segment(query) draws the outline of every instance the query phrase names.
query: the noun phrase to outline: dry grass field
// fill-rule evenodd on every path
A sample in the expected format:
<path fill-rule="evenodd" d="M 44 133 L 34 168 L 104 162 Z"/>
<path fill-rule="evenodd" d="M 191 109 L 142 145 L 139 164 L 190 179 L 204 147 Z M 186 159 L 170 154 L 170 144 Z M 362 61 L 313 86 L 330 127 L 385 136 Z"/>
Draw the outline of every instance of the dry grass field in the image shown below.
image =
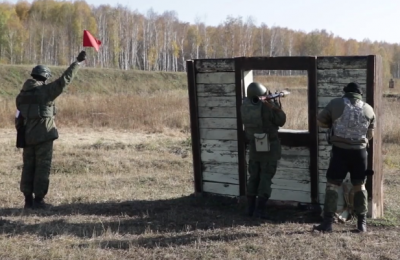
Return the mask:
<path fill-rule="evenodd" d="M 55 142 L 53 165 L 47 202 L 53 205 L 49 210 L 22 210 L 23 198 L 19 190 L 19 181 L 22 164 L 22 151 L 15 148 L 15 131 L 13 127 L 13 117 L 15 110 L 13 96 L 16 92 L 11 88 L 1 97 L 0 104 L 0 259 L 342 259 L 363 259 L 395 260 L 400 259 L 400 205 L 399 189 L 400 185 L 400 149 L 398 145 L 400 138 L 400 103 L 394 99 L 385 102 L 384 132 L 385 189 L 385 218 L 370 221 L 368 234 L 353 234 L 355 223 L 335 224 L 335 232 L 328 234 L 312 233 L 312 225 L 320 221 L 319 217 L 304 211 L 269 209 L 276 221 L 260 221 L 243 217 L 244 206 L 229 198 L 193 197 L 193 179 L 187 91 L 185 87 L 185 75 L 178 75 L 179 86 L 155 93 L 134 87 L 130 90 L 116 91 L 111 90 L 125 83 L 117 77 L 116 86 L 99 85 L 94 94 L 79 85 L 91 80 L 89 70 L 82 73 L 69 92 L 58 99 L 58 124 L 60 139 Z M 292 95 L 282 101 L 289 120 L 285 128 L 303 129 L 307 128 L 306 120 L 305 91 L 299 86 Z M 20 82 L 21 75 L 8 82 Z M 164 77 L 160 77 L 160 82 L 168 83 Z"/>

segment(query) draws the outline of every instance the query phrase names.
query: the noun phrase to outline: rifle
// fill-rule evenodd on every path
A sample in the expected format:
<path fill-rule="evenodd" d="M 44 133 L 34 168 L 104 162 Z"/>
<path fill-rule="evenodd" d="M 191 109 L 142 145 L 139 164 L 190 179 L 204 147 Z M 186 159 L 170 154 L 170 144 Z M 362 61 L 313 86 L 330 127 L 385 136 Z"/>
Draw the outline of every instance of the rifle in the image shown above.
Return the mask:
<path fill-rule="evenodd" d="M 290 94 L 290 92 L 285 90 L 283 90 L 278 92 L 278 91 L 273 94 L 270 91 L 267 95 L 260 97 L 261 102 L 262 101 L 266 101 L 274 99 L 276 103 L 276 99 L 278 99 L 277 103 L 281 109 L 282 107 L 282 105 L 280 99 L 282 97 L 284 97 Z"/>
<path fill-rule="evenodd" d="M 275 99 L 279 98 L 284 97 L 290 94 L 290 92 L 285 90 L 281 91 L 277 92 L 276 91 L 273 95 L 270 91 L 269 94 L 261 97 L 260 98 L 262 101 L 267 100 Z"/>

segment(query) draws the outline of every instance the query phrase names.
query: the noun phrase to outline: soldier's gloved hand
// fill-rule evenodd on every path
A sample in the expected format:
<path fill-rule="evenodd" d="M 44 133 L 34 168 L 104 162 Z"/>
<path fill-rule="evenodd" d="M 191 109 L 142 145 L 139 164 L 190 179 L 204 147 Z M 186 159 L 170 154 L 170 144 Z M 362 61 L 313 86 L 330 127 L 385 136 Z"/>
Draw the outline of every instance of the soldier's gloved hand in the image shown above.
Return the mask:
<path fill-rule="evenodd" d="M 82 61 L 86 60 L 86 53 L 85 51 L 81 51 L 78 55 L 76 59 L 78 62 L 82 62 Z"/>

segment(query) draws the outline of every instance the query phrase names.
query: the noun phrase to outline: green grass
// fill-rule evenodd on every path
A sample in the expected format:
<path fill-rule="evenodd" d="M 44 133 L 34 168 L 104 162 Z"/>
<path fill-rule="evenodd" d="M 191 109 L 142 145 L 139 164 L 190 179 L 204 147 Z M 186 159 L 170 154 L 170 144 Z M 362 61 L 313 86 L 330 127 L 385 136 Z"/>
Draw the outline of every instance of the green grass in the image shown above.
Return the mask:
<path fill-rule="evenodd" d="M 13 99 L 33 66 L 0 66 L 0 74 L 0 259 L 214 259 L 301 259 L 396 260 L 400 258 L 400 198 L 398 194 L 400 189 L 399 106 L 397 101 L 385 102 L 383 122 L 385 141 L 383 145 L 384 169 L 384 219 L 368 220 L 370 232 L 364 235 L 353 233 L 355 222 L 335 224 L 333 234 L 321 234 L 312 232 L 312 225 L 319 223 L 320 217 L 312 212 L 268 208 L 273 221 L 261 221 L 244 217 L 245 204 L 235 199 L 210 196 L 194 197 L 192 156 L 186 78 L 186 73 L 157 73 L 83 68 L 67 92 L 56 101 L 59 108 L 57 120 L 61 138 L 55 142 L 49 194 L 46 199 L 54 206 L 47 211 L 23 210 L 23 198 L 18 185 L 22 166 L 21 151 L 15 148 L 15 131 L 12 126 L 15 107 Z M 293 120 L 287 125 L 304 128 L 302 117 L 308 117 L 304 108 L 306 80 L 292 77 L 277 83 L 275 79 L 261 78 L 261 82 L 279 89 L 290 84 L 294 94 L 283 100 L 284 108 Z M 58 75 L 66 68 L 52 68 L 53 74 Z"/>
<path fill-rule="evenodd" d="M 167 91 L 181 89 L 187 89 L 186 73 L 160 72 L 150 72 L 134 70 L 125 71 L 112 69 L 102 69 L 88 68 L 82 67 L 78 73 L 77 76 L 68 89 L 66 93 L 79 95 L 82 94 L 124 94 L 128 93 L 139 94 L 145 94 L 158 92 L 160 96 Z M 0 65 L 0 94 L 4 97 L 15 97 L 18 93 L 26 79 L 30 78 L 30 72 L 34 66 L 22 65 L 18 66 L 12 65 Z M 53 77 L 49 80 L 51 81 L 59 77 L 67 67 L 50 67 Z"/>

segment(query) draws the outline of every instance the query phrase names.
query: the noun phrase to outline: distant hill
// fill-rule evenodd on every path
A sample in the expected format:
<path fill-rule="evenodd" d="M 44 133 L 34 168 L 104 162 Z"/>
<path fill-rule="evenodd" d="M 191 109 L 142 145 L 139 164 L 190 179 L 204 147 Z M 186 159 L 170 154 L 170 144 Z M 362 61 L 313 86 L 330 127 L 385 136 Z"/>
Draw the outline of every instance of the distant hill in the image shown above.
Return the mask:
<path fill-rule="evenodd" d="M 80 94 L 97 93 L 101 94 L 122 93 L 148 94 L 157 91 L 161 92 L 176 89 L 187 89 L 187 80 L 186 73 L 180 72 L 150 72 L 134 70 L 107 69 L 89 68 L 81 68 L 76 78 L 68 88 L 67 93 L 74 94 Z M 19 92 L 26 79 L 31 78 L 30 73 L 34 65 L 0 65 L 0 94 L 3 98 L 12 97 L 14 98 Z M 50 81 L 57 79 L 67 67 L 50 67 L 53 75 Z"/>

